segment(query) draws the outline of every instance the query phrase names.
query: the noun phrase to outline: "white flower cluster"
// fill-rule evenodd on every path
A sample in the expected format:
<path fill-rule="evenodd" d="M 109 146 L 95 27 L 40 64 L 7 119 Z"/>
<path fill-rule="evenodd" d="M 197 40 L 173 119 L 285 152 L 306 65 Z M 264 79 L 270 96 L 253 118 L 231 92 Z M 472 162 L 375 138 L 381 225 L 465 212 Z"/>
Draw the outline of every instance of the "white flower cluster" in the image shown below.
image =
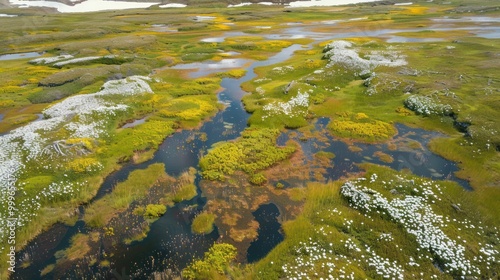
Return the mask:
<path fill-rule="evenodd" d="M 395 261 L 391 261 L 387 258 L 383 258 L 377 255 L 369 246 L 365 245 L 365 250 L 361 249 L 358 245 L 349 238 L 345 242 L 345 247 L 348 249 L 357 253 L 361 253 L 361 259 L 365 260 L 368 266 L 375 268 L 376 273 L 384 278 L 399 279 L 404 279 L 404 271 L 401 265 L 400 265 Z M 364 255 L 365 253 L 369 254 L 369 258 Z"/>
<path fill-rule="evenodd" d="M 353 43 L 342 40 L 338 40 L 327 45 L 324 50 L 325 51 L 324 58 L 328 58 L 330 62 L 329 65 L 333 65 L 338 64 L 354 70 L 371 70 L 379 66 L 385 66 L 394 67 L 403 66 L 407 64 L 404 56 L 394 51 L 387 51 L 383 52 L 379 51 L 373 51 L 366 56 L 366 58 L 362 58 L 359 54 L 357 50 L 353 47 Z"/>
<path fill-rule="evenodd" d="M 270 78 L 262 78 L 254 80 L 255 83 L 260 83 L 268 81 L 272 81 L 271 80 Z"/>
<path fill-rule="evenodd" d="M 262 117 L 262 119 L 275 115 L 281 115 L 283 114 L 291 117 L 298 116 L 303 116 L 307 113 L 309 105 L 309 93 L 302 93 L 299 91 L 297 95 L 286 102 L 274 102 L 266 105 L 262 108 L 267 114 Z"/>
<path fill-rule="evenodd" d="M 101 112 L 106 113 L 127 108 L 127 105 L 108 103 L 100 98 L 108 95 L 131 95 L 143 93 L 154 93 L 147 82 L 151 78 L 142 76 L 132 76 L 124 79 L 107 81 L 99 92 L 92 94 L 78 95 L 70 97 L 43 111 L 43 113 L 50 117 L 90 114 L 96 112 Z"/>
<path fill-rule="evenodd" d="M 379 236 L 378 240 L 380 240 L 390 242 L 394 240 L 394 239 L 391 233 L 381 233 Z"/>
<path fill-rule="evenodd" d="M 34 59 L 29 62 L 29 63 L 34 64 L 48 64 L 57 62 L 63 60 L 71 59 L 75 57 L 71 55 L 58 55 L 60 56 L 52 57 L 47 57 Z"/>
<path fill-rule="evenodd" d="M 18 207 L 18 213 L 17 211 L 18 217 L 17 224 L 18 228 L 23 226 L 33 219 L 36 218 L 38 210 L 40 209 L 41 205 L 39 196 L 35 197 L 26 197 L 21 200 L 16 206 Z"/>
<path fill-rule="evenodd" d="M 290 65 L 286 66 L 280 66 L 272 68 L 271 72 L 272 71 L 275 74 L 284 74 L 292 72 L 294 69 L 294 67 Z"/>
<path fill-rule="evenodd" d="M 65 180 L 63 180 L 63 181 L 51 183 L 48 187 L 44 188 L 40 193 L 44 197 L 48 199 L 54 199 L 62 196 L 74 194 L 77 189 L 85 186 L 87 182 L 81 182 L 75 183 Z"/>
<path fill-rule="evenodd" d="M 397 279 L 403 279 L 404 275 L 404 271 L 401 265 L 394 261 L 381 257 L 367 245 L 363 248 L 359 247 L 354 241 L 348 238 L 339 242 L 344 243 L 344 247 L 350 251 L 350 257 L 335 252 L 333 243 L 317 242 L 310 239 L 306 242 L 300 242 L 295 251 L 296 256 L 292 263 L 289 263 L 282 266 L 282 270 L 285 274 L 287 279 L 355 279 L 354 272 L 347 274 L 346 269 L 346 264 L 342 265 L 336 265 L 335 262 L 347 262 L 347 264 L 357 264 L 361 267 L 365 266 L 374 267 L 376 274 L 380 275 L 384 278 Z M 323 231 L 324 227 L 316 232 L 325 235 Z M 335 278 L 333 275 L 339 275 Z"/>
<path fill-rule="evenodd" d="M 367 213 L 381 211 L 390 216 L 392 220 L 402 225 L 408 233 L 414 235 L 420 247 L 426 249 L 433 254 L 444 263 L 444 271 L 454 273 L 458 272 L 462 275 L 480 275 L 479 269 L 473 265 L 465 257 L 465 247 L 449 237 L 440 229 L 446 227 L 442 216 L 435 214 L 430 206 L 425 200 L 432 199 L 433 193 L 424 192 L 424 197 L 419 196 L 407 195 L 403 199 L 397 198 L 390 201 L 375 190 L 357 185 L 360 181 L 351 181 L 345 183 L 341 188 L 341 194 L 349 200 L 350 204 L 353 208 L 365 211 Z M 416 188 L 413 190 L 418 193 L 419 189 Z"/>
<path fill-rule="evenodd" d="M 493 263 L 497 262 L 497 258 L 495 257 L 499 255 L 499 251 L 495 249 L 494 248 L 491 244 L 486 244 L 485 247 L 481 247 L 480 250 L 480 252 L 485 255 L 486 255 L 486 261 Z"/>
<path fill-rule="evenodd" d="M 335 265 L 332 260 L 333 258 L 333 252 L 331 248 L 326 249 L 325 247 L 309 238 L 309 242 L 300 242 L 299 246 L 296 250 L 297 255 L 292 264 L 286 264 L 282 266 L 282 269 L 285 274 L 287 279 L 310 279 L 309 275 L 318 275 L 317 271 L 321 270 L 330 275 L 330 276 L 334 273 Z M 330 243 L 330 248 L 333 244 Z"/>
<path fill-rule="evenodd" d="M 53 64 L 53 66 L 59 67 L 70 64 L 82 62 L 86 61 L 90 61 L 99 59 L 104 58 L 113 58 L 116 56 L 112 55 L 109 55 L 105 56 L 96 56 L 86 57 L 76 58 L 68 60 L 57 62 Z"/>
<path fill-rule="evenodd" d="M 377 274 L 382 276 L 383 278 L 398 279 L 404 279 L 404 271 L 401 265 L 400 265 L 395 261 L 391 261 L 387 258 L 383 258 L 379 256 L 373 251 L 372 252 L 368 246 L 367 251 L 372 255 L 368 259 L 368 266 L 371 266 L 375 268 Z"/>
<path fill-rule="evenodd" d="M 452 111 L 452 107 L 449 105 L 445 105 L 438 103 L 431 98 L 426 96 L 416 95 L 412 95 L 404 101 L 404 105 L 409 109 L 414 111 L 419 114 L 426 115 L 449 115 Z"/>
<path fill-rule="evenodd" d="M 70 138 L 98 138 L 102 136 L 109 118 L 115 115 L 117 111 L 126 110 L 128 106 L 105 101 L 102 97 L 109 95 L 130 95 L 142 93 L 153 93 L 147 82 L 151 78 L 138 76 L 134 76 L 126 79 L 106 82 L 101 91 L 91 94 L 72 96 L 50 107 L 43 112 L 48 119 L 43 119 L 13 130 L 7 134 L 0 137 L 0 240 L 4 241 L 6 229 L 5 206 L 8 198 L 6 189 L 16 185 L 18 193 L 24 191 L 22 184 L 16 184 L 28 161 L 39 160 L 45 147 L 53 142 L 49 132 L 53 132 L 63 127 L 72 133 Z M 33 218 L 40 206 L 36 198 L 27 198 L 18 205 L 18 224 L 22 225 Z M 69 194 L 74 186 L 68 186 L 66 181 L 51 185 L 40 194 L 47 196 L 61 194 Z M 26 206 L 21 207 L 25 202 Z"/>

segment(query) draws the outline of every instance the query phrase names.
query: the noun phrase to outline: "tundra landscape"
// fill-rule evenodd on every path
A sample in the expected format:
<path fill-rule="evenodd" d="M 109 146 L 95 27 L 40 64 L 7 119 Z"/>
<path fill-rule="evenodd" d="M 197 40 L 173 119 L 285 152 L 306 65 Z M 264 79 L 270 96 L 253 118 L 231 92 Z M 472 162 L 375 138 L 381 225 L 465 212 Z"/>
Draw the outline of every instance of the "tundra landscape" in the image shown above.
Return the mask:
<path fill-rule="evenodd" d="M 0 279 L 498 279 L 500 270 L 500 71 L 500 4 L 487 0 L 380 1 L 331 6 L 327 1 L 279 3 L 241 3 L 234 1 L 122 2 L 104 1 L 105 10 L 98 1 L 54 1 L 47 7 L 40 7 L 35 0 L 0 3 Z"/>

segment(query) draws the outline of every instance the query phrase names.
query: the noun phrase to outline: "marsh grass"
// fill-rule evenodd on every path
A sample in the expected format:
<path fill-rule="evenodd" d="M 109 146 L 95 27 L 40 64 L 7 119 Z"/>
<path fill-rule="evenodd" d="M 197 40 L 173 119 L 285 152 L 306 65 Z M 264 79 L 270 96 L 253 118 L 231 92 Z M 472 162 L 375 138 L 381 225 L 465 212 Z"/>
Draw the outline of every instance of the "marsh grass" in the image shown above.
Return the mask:
<path fill-rule="evenodd" d="M 194 219 L 191 226 L 193 232 L 197 234 L 207 234 L 211 233 L 214 229 L 214 225 L 215 215 L 210 213 L 204 212 L 199 214 L 194 218 Z"/>
<path fill-rule="evenodd" d="M 366 244 L 381 257 L 396 261 L 400 264 L 404 264 L 405 275 L 417 275 L 421 272 L 438 274 L 443 279 L 452 279 L 452 276 L 439 273 L 432 261 L 418 259 L 419 267 L 413 267 L 405 264 L 410 256 L 416 260 L 421 252 L 413 236 L 396 226 L 385 215 L 365 215 L 350 207 L 340 194 L 341 181 L 327 184 L 315 183 L 309 183 L 306 190 L 306 201 L 302 214 L 292 221 L 285 222 L 283 226 L 286 238 L 267 256 L 254 266 L 254 277 L 261 279 L 276 279 L 286 276 L 281 266 L 288 264 L 289 269 L 291 263 L 302 256 L 302 252 L 298 250 L 300 242 L 316 242 L 325 248 L 329 248 L 336 267 L 331 275 L 338 277 L 354 273 L 355 277 L 366 278 L 378 278 L 372 267 L 354 262 L 348 263 L 344 260 L 361 260 L 355 252 L 346 248 L 341 240 L 352 239 L 357 245 Z M 483 215 L 478 215 L 477 208 L 481 202 L 464 195 L 464 190 L 452 182 L 440 182 L 445 199 L 433 205 L 433 209 L 446 216 L 460 221 L 467 220 L 474 223 L 477 228 L 482 222 L 491 225 Z M 406 174 L 402 175 L 388 168 L 365 164 L 361 167 L 367 170 L 366 179 L 376 172 L 378 179 L 370 187 L 387 195 L 391 195 L 380 182 L 396 178 L 395 176 L 413 177 Z M 459 230 L 459 223 L 445 229 L 448 236 L 455 237 L 459 235 L 468 239 L 471 244 L 475 242 L 492 242 L 489 237 L 472 234 L 474 230 L 464 229 Z M 318 266 L 313 270 L 300 270 L 311 277 L 318 277 L 329 274 Z M 380 234 L 390 233 L 392 241 L 388 242 L 379 239 Z M 459 212 L 455 211 L 449 204 L 456 203 L 465 207 Z M 468 248 L 477 253 L 478 249 Z M 422 180 L 414 176 L 416 180 Z M 471 196 L 476 197 L 476 193 Z"/>
<path fill-rule="evenodd" d="M 134 200 L 144 197 L 148 189 L 150 188 L 160 180 L 165 177 L 164 165 L 159 163 L 148 166 L 146 169 L 131 172 L 126 181 L 117 184 L 114 188 L 112 193 L 105 196 L 88 207 L 85 214 L 84 219 L 87 224 L 92 227 L 102 227 L 108 223 L 110 219 L 118 213 L 127 209 Z"/>
<path fill-rule="evenodd" d="M 146 223 L 146 224 L 142 230 L 138 233 L 129 238 L 124 239 L 123 243 L 124 242 L 127 245 L 129 245 L 134 242 L 143 240 L 143 239 L 147 237 L 147 235 L 150 230 L 150 228 L 149 223 Z"/>
<path fill-rule="evenodd" d="M 378 151 L 373 154 L 374 157 L 378 157 L 381 161 L 388 163 L 392 163 L 394 160 L 394 158 L 388 154 L 385 153 L 381 151 Z"/>
<path fill-rule="evenodd" d="M 279 130 L 274 129 L 247 129 L 241 133 L 241 137 L 233 142 L 225 142 L 216 144 L 211 151 L 200 160 L 199 164 L 204 178 L 211 180 L 222 180 L 228 176 L 233 174 L 237 171 L 240 170 L 250 175 L 267 168 L 289 157 L 295 151 L 295 147 L 291 145 L 284 147 L 280 147 L 276 146 L 276 139 L 279 134 Z"/>
<path fill-rule="evenodd" d="M 89 245 L 90 238 L 88 235 L 82 234 L 76 234 L 76 235 L 72 237 L 70 247 L 66 250 L 65 255 L 67 259 L 72 261 L 74 260 L 83 258 L 90 250 L 91 249 Z"/>

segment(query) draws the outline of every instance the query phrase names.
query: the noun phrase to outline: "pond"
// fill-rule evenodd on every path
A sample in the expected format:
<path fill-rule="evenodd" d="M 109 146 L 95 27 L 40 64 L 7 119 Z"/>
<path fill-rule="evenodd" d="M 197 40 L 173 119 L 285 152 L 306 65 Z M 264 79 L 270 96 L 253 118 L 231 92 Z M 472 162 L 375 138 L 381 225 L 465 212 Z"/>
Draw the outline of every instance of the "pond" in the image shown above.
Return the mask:
<path fill-rule="evenodd" d="M 336 156 L 330 162 L 330 166 L 326 170 L 326 178 L 329 180 L 337 180 L 349 173 L 359 171 L 356 163 L 371 163 L 388 166 L 396 170 L 401 170 L 405 169 L 411 171 L 414 175 L 422 176 L 438 180 L 451 180 L 456 182 L 461 185 L 464 189 L 473 190 L 467 181 L 458 178 L 453 174 L 459 170 L 456 163 L 449 161 L 438 155 L 431 152 L 427 147 L 430 140 L 437 137 L 445 137 L 445 135 L 439 133 L 416 128 L 412 128 L 402 124 L 396 124 L 397 134 L 391 140 L 386 143 L 378 143 L 374 144 L 362 143 L 354 143 L 350 146 L 345 142 L 331 135 L 326 128 L 330 120 L 327 118 L 319 118 L 315 126 L 317 131 L 321 133 L 322 141 L 315 137 L 309 138 L 305 141 L 301 133 L 293 132 L 294 135 L 290 138 L 291 132 L 282 133 L 278 139 L 278 144 L 284 146 L 287 141 L 292 139 L 299 143 L 306 157 L 306 160 L 311 160 L 315 154 L 321 151 L 332 153 Z M 381 159 L 381 153 L 391 156 L 389 162 Z"/>
<path fill-rule="evenodd" d="M 219 237 L 218 229 L 207 235 L 196 235 L 191 232 L 191 224 L 194 217 L 202 210 L 206 203 L 199 187 L 201 179 L 197 174 L 195 182 L 199 194 L 191 200 L 179 203 L 167 210 L 166 214 L 150 225 L 150 231 L 142 241 L 132 242 L 129 246 L 122 243 L 114 245 L 112 256 L 108 255 L 104 258 L 111 260 L 111 267 L 89 266 L 88 259 L 67 265 L 56 266 L 46 277 L 61 279 L 87 278 L 106 279 L 117 279 L 117 275 L 135 278 L 146 278 L 156 272 L 172 271 L 177 272 L 184 267 L 195 257 L 201 257 Z M 131 172 L 137 169 L 143 169 L 153 163 L 164 163 L 168 174 L 176 176 L 192 167 L 197 168 L 200 157 L 215 143 L 235 139 L 247 126 L 249 115 L 244 109 L 240 99 L 246 94 L 241 88 L 241 84 L 256 77 L 254 70 L 257 67 L 270 65 L 285 61 L 297 50 L 303 49 L 303 45 L 295 44 L 264 61 L 236 60 L 227 60 L 221 63 L 212 61 L 178 65 L 174 69 L 193 70 L 190 77 L 200 77 L 219 71 L 224 71 L 228 65 L 246 66 L 246 75 L 238 79 L 230 78 L 222 78 L 221 87 L 225 89 L 218 94 L 219 101 L 228 105 L 225 110 L 219 112 L 199 128 L 191 130 L 183 130 L 166 138 L 152 159 L 140 164 L 127 163 L 120 169 L 107 177 L 91 202 L 98 200 L 111 191 L 116 184 L 125 180 Z M 316 129 L 325 133 L 327 140 L 310 139 L 299 142 L 306 158 L 311 158 L 320 150 L 334 153 L 336 157 L 332 161 L 325 174 L 329 179 L 337 179 L 351 172 L 357 171 L 355 163 L 370 162 L 387 165 L 399 170 L 406 168 L 418 175 L 441 179 L 446 178 L 457 181 L 467 188 L 467 182 L 456 179 L 453 174 L 457 169 L 455 164 L 429 152 L 425 146 L 430 139 L 441 135 L 431 132 L 397 125 L 398 133 L 394 140 L 401 149 L 393 150 L 386 144 L 355 144 L 361 151 L 352 153 L 346 143 L 326 133 L 326 126 L 330 120 L 323 118 L 316 121 Z M 56 224 L 30 242 L 23 251 L 19 252 L 20 258 L 12 279 L 38 279 L 42 269 L 56 262 L 55 253 L 67 249 L 73 236 L 79 232 L 86 233 L 85 223 L 81 219 L 73 226 Z M 253 214 L 261 226 L 258 232 L 258 237 L 251 245 L 247 252 L 247 261 L 254 261 L 263 257 L 283 239 L 277 218 L 281 213 L 273 203 L 260 206 Z M 286 131 L 278 139 L 279 144 L 283 144 L 290 138 L 300 138 L 300 134 L 295 131 Z M 373 156 L 378 150 L 388 154 L 395 160 L 391 163 L 382 162 Z M 403 144 L 408 141 L 414 141 L 420 144 L 418 149 L 409 149 Z M 25 268 L 21 267 L 21 260 L 30 258 L 31 265 Z M 208 136 L 203 140 L 195 136 L 203 133 Z M 80 219 L 86 210 L 80 207 Z M 194 139 L 188 143 L 185 139 Z M 103 252 L 99 258 L 104 259 Z"/>
<path fill-rule="evenodd" d="M 44 53 L 36 52 L 26 52 L 24 53 L 20 53 L 10 54 L 0 55 L 0 61 L 12 60 L 21 59 L 32 58 L 41 56 Z"/>
<path fill-rule="evenodd" d="M 261 205 L 256 211 L 252 213 L 259 224 L 258 237 L 250 245 L 247 252 L 247 260 L 251 263 L 259 260 L 264 257 L 285 238 L 281 232 L 281 225 L 278 221 L 278 219 L 280 212 L 277 206 L 273 203 L 269 204 Z"/>
<path fill-rule="evenodd" d="M 148 117 L 145 117 L 140 119 L 134 120 L 131 122 L 127 123 L 120 128 L 131 128 L 141 124 L 145 123 L 145 122 L 147 118 Z"/>
<path fill-rule="evenodd" d="M 152 24 L 150 29 L 149 30 L 156 32 L 167 32 L 169 33 L 174 32 L 178 32 L 177 28 L 172 27 L 168 25 L 162 24 Z"/>

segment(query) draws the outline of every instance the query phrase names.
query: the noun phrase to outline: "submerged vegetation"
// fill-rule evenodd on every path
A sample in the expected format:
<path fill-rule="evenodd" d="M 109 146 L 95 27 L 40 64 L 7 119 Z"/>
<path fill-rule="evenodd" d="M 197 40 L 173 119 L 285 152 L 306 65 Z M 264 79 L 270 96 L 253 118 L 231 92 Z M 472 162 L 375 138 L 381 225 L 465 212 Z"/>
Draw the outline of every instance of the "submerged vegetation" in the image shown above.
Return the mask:
<path fill-rule="evenodd" d="M 142 10 L 80 14 L 54 14 L 35 9 L 4 8 L 1 12 L 20 16 L 0 18 L 0 53 L 40 52 L 39 57 L 2 60 L 0 79 L 0 239 L 5 245 L 12 234 L 6 219 L 15 217 L 15 251 L 20 252 L 29 241 L 58 222 L 70 225 L 82 219 L 86 230 L 69 238 L 65 249 L 50 254 L 55 257 L 32 277 L 70 278 L 87 269 L 101 273 L 112 272 L 125 246 L 146 239 L 154 223 L 171 215 L 190 232 L 171 242 L 183 243 L 190 234 L 201 240 L 218 228 L 218 240 L 203 256 L 185 267 L 195 254 L 184 255 L 171 273 L 189 279 L 371 278 L 421 279 L 498 278 L 500 217 L 497 205 L 500 195 L 500 117 L 498 61 L 498 6 L 491 2 L 454 0 L 446 2 L 418 1 L 404 5 L 377 3 L 338 7 L 301 9 L 255 6 L 221 9 L 213 1 L 194 1 L 206 8 L 163 9 L 158 7 Z M 370 164 L 362 164 L 329 182 L 334 158 L 350 162 L 341 151 L 327 152 L 328 136 L 345 141 L 352 152 L 361 153 L 370 144 L 374 144 L 368 155 L 377 158 L 379 163 L 404 163 L 382 149 L 412 151 L 419 164 L 426 160 L 421 143 L 395 130 L 397 123 L 441 132 L 443 137 L 430 140 L 429 149 L 458 164 L 457 177 L 468 181 L 473 191 L 466 191 L 451 181 L 437 181 Z M 168 136 L 182 130 L 194 130 L 219 111 L 236 105 L 239 100 L 219 102 L 217 95 L 229 81 L 239 81 L 247 94 L 242 97 L 244 108 L 250 114 L 247 128 L 236 130 L 230 116 L 215 119 L 225 127 L 221 134 L 232 140 L 213 144 L 211 135 L 201 132 L 175 149 L 191 149 L 191 143 L 211 143 L 194 152 L 199 164 L 173 175 L 155 152 Z M 268 202 L 278 206 L 285 239 L 259 262 L 243 265 L 250 243 L 263 237 L 252 212 Z M 263 61 L 288 48 L 296 51 L 275 64 L 246 69 L 252 62 Z M 100 187 L 106 177 L 124 166 L 130 170 L 105 193 Z M 0 279 L 8 278 L 8 246 L 1 246 Z M 19 257 L 19 270 L 37 265 L 28 251 Z M 170 67 L 189 63 L 208 64 L 207 70 Z M 161 266 L 169 261 L 159 260 L 151 255 L 151 270 Z M 161 243 L 173 255 L 181 248 Z M 232 99 L 240 99 L 236 89 L 229 88 Z M 403 143 L 394 143 L 396 137 L 404 137 Z"/>
<path fill-rule="evenodd" d="M 127 180 L 116 185 L 112 193 L 93 203 L 86 211 L 85 220 L 87 224 L 92 227 L 102 227 L 107 224 L 117 211 L 122 211 L 128 208 L 133 201 L 137 200 L 146 194 L 146 191 L 161 179 L 165 179 L 164 165 L 160 163 L 154 164 L 143 170 L 136 170 L 131 173 L 127 179 Z M 148 205 L 143 215 L 155 217 L 151 214 L 158 214 L 161 212 L 156 205 Z"/>

